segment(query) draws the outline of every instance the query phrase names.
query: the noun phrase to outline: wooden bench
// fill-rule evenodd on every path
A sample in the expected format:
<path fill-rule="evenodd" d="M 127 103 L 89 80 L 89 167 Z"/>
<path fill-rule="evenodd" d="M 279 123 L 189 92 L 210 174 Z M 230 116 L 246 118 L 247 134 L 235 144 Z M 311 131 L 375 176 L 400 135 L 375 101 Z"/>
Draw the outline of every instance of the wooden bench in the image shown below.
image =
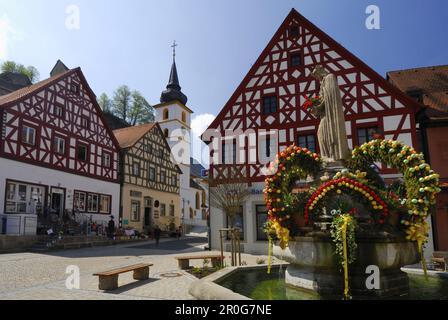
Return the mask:
<path fill-rule="evenodd" d="M 435 267 L 441 271 L 448 271 L 448 252 L 436 251 L 435 251 L 432 256 L 431 261 L 435 266 Z"/>
<path fill-rule="evenodd" d="M 122 273 L 133 271 L 133 278 L 136 280 L 145 280 L 149 278 L 149 267 L 154 265 L 152 264 L 138 264 L 129 266 L 115 269 L 109 271 L 99 272 L 92 275 L 99 276 L 99 290 L 113 290 L 118 288 L 118 275 Z"/>
<path fill-rule="evenodd" d="M 222 260 L 222 256 L 220 255 L 203 255 L 199 256 L 178 256 L 174 258 L 178 261 L 178 265 L 180 269 L 185 270 L 189 268 L 189 260 L 193 260 L 198 259 L 204 260 L 206 259 L 210 260 L 213 267 L 217 267 L 217 266 L 221 265 Z"/>

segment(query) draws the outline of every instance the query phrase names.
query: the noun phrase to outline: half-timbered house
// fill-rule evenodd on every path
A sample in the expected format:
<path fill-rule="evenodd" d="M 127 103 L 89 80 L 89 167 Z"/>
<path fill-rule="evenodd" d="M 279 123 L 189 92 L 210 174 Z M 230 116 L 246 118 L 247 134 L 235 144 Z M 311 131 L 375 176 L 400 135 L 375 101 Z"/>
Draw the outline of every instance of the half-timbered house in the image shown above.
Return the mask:
<path fill-rule="evenodd" d="M 336 75 L 340 88 L 346 120 L 347 138 L 350 148 L 368 141 L 376 134 L 415 146 L 417 141 L 414 116 L 419 104 L 405 95 L 341 45 L 301 15 L 293 8 L 270 41 L 202 138 L 209 146 L 211 151 L 210 166 L 210 176 L 216 181 L 227 178 L 230 166 L 235 162 L 239 171 L 234 177 L 247 180 L 253 194 L 243 207 L 235 222 L 243 231 L 245 250 L 249 252 L 263 252 L 267 251 L 266 238 L 263 228 L 267 215 L 262 194 L 264 177 L 263 170 L 277 153 L 293 143 L 320 152 L 316 134 L 319 120 L 301 107 L 307 97 L 318 95 L 319 83 L 311 75 L 312 70 L 320 63 L 327 71 Z M 228 224 L 227 220 L 220 211 L 212 207 L 211 219 L 213 233 L 212 246 L 218 247 L 218 229 Z M 396 177 L 396 172 L 386 167 L 380 167 L 386 178 Z"/>
<path fill-rule="evenodd" d="M 134 228 L 139 231 L 148 231 L 157 225 L 163 230 L 174 230 L 181 225 L 180 202 L 179 192 L 181 171 L 176 163 L 171 158 L 171 150 L 158 123 L 147 124 L 114 130 L 114 134 L 121 147 L 121 206 L 120 206 L 122 226 Z"/>
<path fill-rule="evenodd" d="M 64 213 L 75 216 L 79 221 L 88 219 L 100 223 L 107 223 L 111 214 L 118 217 L 120 187 L 118 177 L 118 157 L 119 147 L 112 132 L 105 124 L 100 107 L 80 68 L 61 70 L 45 80 L 0 97 L 0 126 L 1 130 L 0 151 L 0 211 L 2 215 L 2 229 L 9 234 L 35 234 L 38 220 L 51 217 L 55 220 L 62 220 Z"/>

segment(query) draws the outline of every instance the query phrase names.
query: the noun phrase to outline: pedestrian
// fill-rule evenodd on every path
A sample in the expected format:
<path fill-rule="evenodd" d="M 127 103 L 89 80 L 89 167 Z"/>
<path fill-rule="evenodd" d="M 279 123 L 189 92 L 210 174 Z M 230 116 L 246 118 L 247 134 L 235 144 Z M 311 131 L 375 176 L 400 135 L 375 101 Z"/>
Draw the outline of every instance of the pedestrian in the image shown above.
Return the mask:
<path fill-rule="evenodd" d="M 176 234 L 179 241 L 181 237 L 181 231 L 180 227 L 176 229 Z"/>
<path fill-rule="evenodd" d="M 111 215 L 110 217 L 110 221 L 108 223 L 108 231 L 107 229 L 108 237 L 111 239 L 115 238 L 114 237 L 115 231 L 115 227 L 114 216 Z"/>
<path fill-rule="evenodd" d="M 158 247 L 160 238 L 161 231 L 159 227 L 157 225 L 154 230 L 154 237 L 156 241 L 156 244 Z"/>

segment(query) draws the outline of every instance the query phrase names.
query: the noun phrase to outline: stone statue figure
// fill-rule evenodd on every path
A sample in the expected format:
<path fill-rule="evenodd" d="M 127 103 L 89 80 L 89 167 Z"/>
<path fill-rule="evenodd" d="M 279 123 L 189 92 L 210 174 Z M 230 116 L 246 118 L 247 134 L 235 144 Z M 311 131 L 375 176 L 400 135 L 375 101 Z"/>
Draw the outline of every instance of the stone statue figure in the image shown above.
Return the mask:
<path fill-rule="evenodd" d="M 313 113 L 320 118 L 320 124 L 318 130 L 318 138 L 321 156 L 325 162 L 335 162 L 347 159 L 350 154 L 347 139 L 344 114 L 341 96 L 336 76 L 327 72 L 320 64 L 312 71 L 312 76 L 318 80 L 321 84 L 319 93 L 320 101 L 319 105 L 313 108 Z"/>

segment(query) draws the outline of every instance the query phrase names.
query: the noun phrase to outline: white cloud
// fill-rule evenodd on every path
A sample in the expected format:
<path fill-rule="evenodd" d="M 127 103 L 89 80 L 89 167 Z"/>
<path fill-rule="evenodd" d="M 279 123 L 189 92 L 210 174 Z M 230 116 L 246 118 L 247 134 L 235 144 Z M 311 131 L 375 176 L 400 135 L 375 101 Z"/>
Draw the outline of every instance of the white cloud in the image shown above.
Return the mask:
<path fill-rule="evenodd" d="M 197 160 L 205 165 L 209 164 L 208 148 L 199 138 L 212 122 L 217 117 L 211 114 L 206 113 L 204 114 L 200 114 L 194 117 L 191 122 L 192 142 L 191 156 Z"/>
<path fill-rule="evenodd" d="M 206 114 L 201 114 L 194 117 L 191 122 L 191 129 L 194 136 L 197 137 L 201 135 L 208 127 L 214 120 L 217 117 L 211 114 L 205 113 Z"/>
<path fill-rule="evenodd" d="M 10 23 L 9 17 L 5 13 L 0 19 L 0 59 L 4 60 L 8 58 L 8 47 L 11 34 L 14 34 L 15 32 Z"/>

